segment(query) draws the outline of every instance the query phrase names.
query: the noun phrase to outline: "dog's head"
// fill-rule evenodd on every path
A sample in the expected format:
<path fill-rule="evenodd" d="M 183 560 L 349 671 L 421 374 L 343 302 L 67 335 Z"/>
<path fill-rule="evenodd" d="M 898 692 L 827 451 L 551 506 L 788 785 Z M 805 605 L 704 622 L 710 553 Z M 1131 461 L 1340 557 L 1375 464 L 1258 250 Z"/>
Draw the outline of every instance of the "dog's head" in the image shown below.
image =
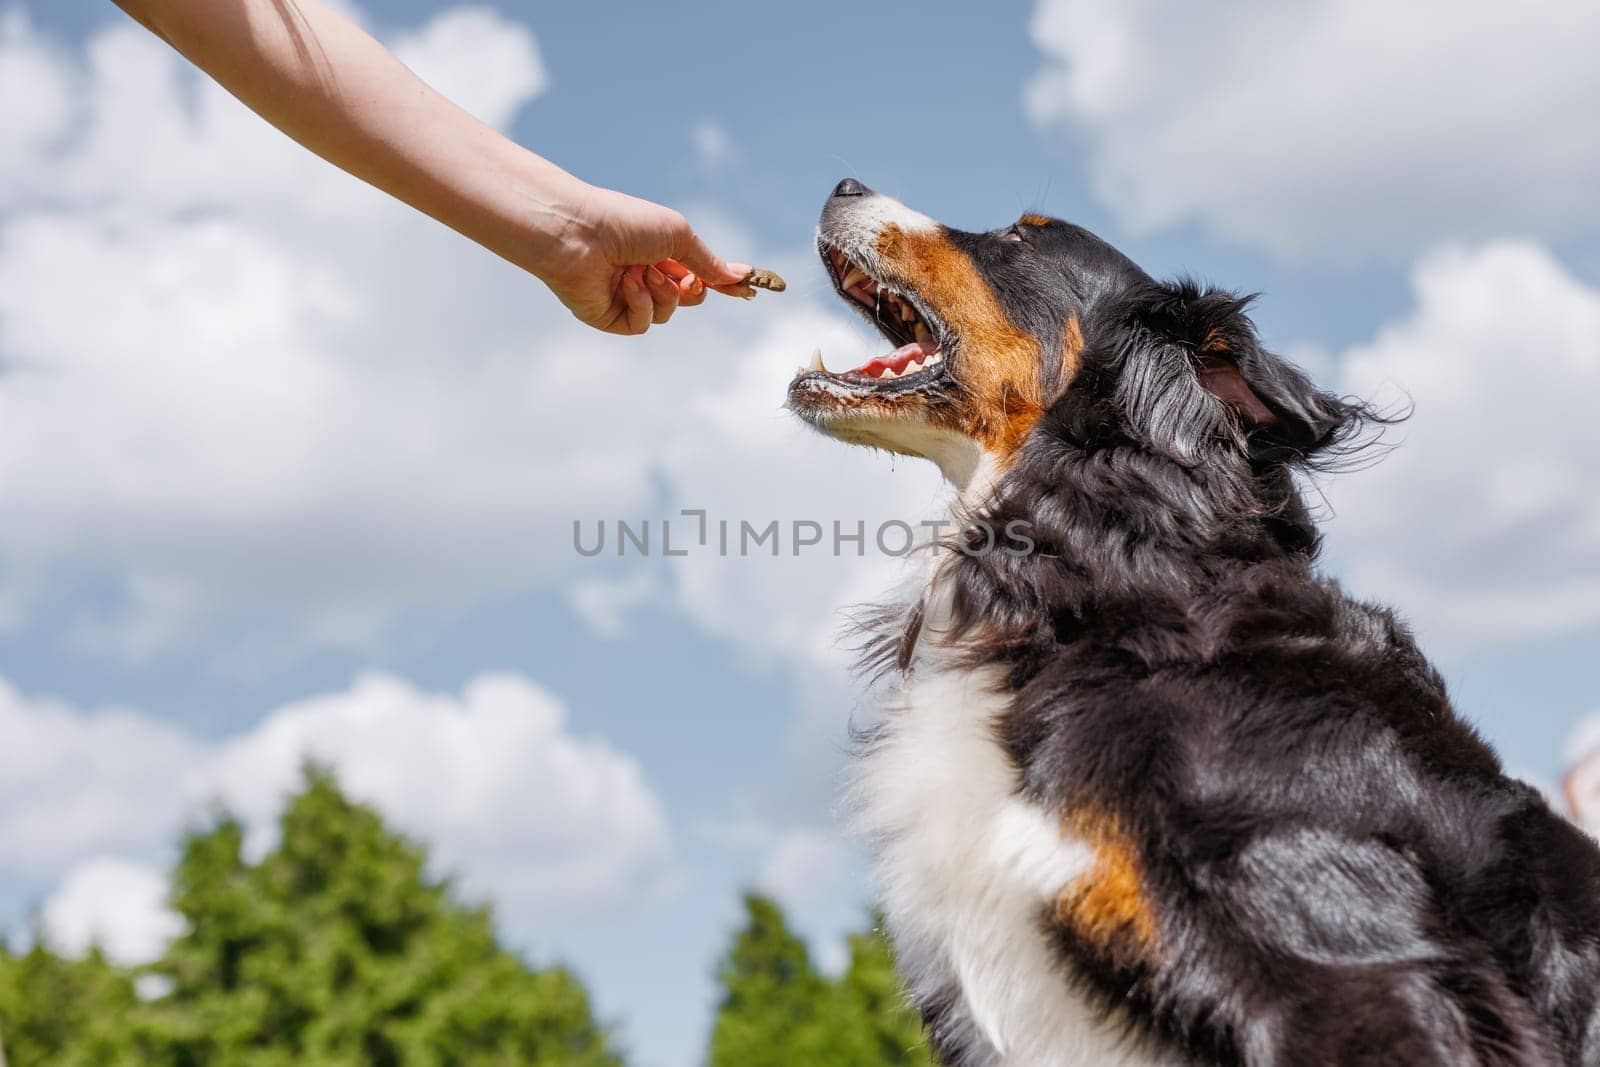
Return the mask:
<path fill-rule="evenodd" d="M 932 459 L 959 485 L 986 460 L 1000 470 L 1009 468 L 1047 411 L 1056 430 L 1081 436 L 1085 444 L 1116 442 L 1138 446 L 1193 468 L 1229 460 L 1254 464 L 1309 462 L 1352 432 L 1365 410 L 1316 389 L 1302 372 L 1261 348 L 1241 298 L 1184 283 L 1158 284 L 1121 253 L 1079 226 L 1034 214 L 989 232 L 956 231 L 850 179 L 838 183 L 822 211 L 818 247 L 838 293 L 879 329 L 895 349 L 850 371 L 830 372 L 816 359 L 789 386 L 789 407 L 813 426 L 840 439 Z"/>

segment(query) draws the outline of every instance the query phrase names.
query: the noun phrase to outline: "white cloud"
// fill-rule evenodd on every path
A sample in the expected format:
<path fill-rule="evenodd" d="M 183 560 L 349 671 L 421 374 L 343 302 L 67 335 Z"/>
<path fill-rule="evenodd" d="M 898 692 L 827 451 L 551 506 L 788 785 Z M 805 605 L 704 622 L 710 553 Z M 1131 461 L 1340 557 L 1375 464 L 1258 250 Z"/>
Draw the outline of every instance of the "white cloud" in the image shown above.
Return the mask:
<path fill-rule="evenodd" d="M 7 76 L 19 70 L 60 105 L 0 106 L 0 299 L 0 617 L 14 627 L 71 575 L 109 581 L 121 605 L 76 623 L 80 642 L 135 658 L 221 632 L 220 617 L 255 656 L 295 653 L 271 644 L 371 643 L 401 611 L 457 602 L 543 580 L 567 564 L 565 524 L 572 516 L 633 508 L 649 496 L 656 441 L 668 431 L 672 414 L 656 403 L 682 354 L 657 340 L 611 340 L 582 329 L 525 275 L 301 151 L 131 23 L 98 32 L 75 54 L 49 43 L 14 13 L 0 27 Z M 447 11 L 398 42 L 401 51 L 487 117 L 505 123 L 544 80 L 531 35 L 479 9 Z M 673 327 L 682 350 L 702 352 L 731 346 L 692 323 Z"/>
<path fill-rule="evenodd" d="M 568 588 L 568 598 L 577 614 L 597 636 L 608 639 L 623 637 L 628 630 L 628 613 L 659 598 L 662 591 L 658 576 L 654 571 L 640 570 L 618 579 L 586 578 L 577 581 Z"/>
<path fill-rule="evenodd" d="M 762 859 L 753 883 L 756 890 L 779 900 L 791 925 L 809 941 L 820 968 L 827 974 L 842 973 L 848 961 L 847 935 L 861 929 L 864 887 L 867 882 L 867 859 L 863 842 L 842 837 L 836 828 L 797 813 L 784 828 L 749 817 L 722 823 L 703 823 L 696 830 L 704 839 L 734 850 L 758 850 Z"/>
<path fill-rule="evenodd" d="M 691 132 L 692 141 L 697 161 L 703 172 L 713 174 L 721 171 L 737 158 L 737 149 L 727 129 L 714 119 L 702 118 L 696 122 Z"/>
<path fill-rule="evenodd" d="M 819 340 L 833 353 L 860 349 L 859 337 L 798 292 L 682 313 L 668 329 L 640 339 L 606 338 L 578 326 L 525 275 L 299 150 L 133 25 L 117 25 L 67 53 L 12 16 L 1 39 L 65 94 L 59 121 L 0 110 L 0 141 L 23 150 L 0 160 L 0 500 L 0 625 L 26 626 L 39 603 L 86 579 L 114 589 L 116 600 L 72 620 L 79 646 L 135 660 L 186 647 L 245 671 L 319 646 L 375 644 L 397 617 L 582 575 L 569 541 L 571 519 L 640 515 L 667 481 L 672 500 L 741 517 L 875 517 L 909 502 L 920 516 L 931 473 L 882 493 L 885 463 L 815 438 L 779 409 L 788 375 Z M 812 558 L 736 567 L 705 560 L 678 569 L 676 599 L 716 632 L 768 655 L 812 650 L 832 626 L 828 615 L 853 563 Z M 532 36 L 480 9 L 454 9 L 397 40 L 401 53 L 489 118 L 506 123 L 545 79 Z M 692 215 L 721 248 L 749 247 L 750 238 L 710 207 Z M 810 255 L 794 260 L 800 272 L 819 269 Z"/>
<path fill-rule="evenodd" d="M 791 312 L 713 388 L 692 399 L 688 412 L 698 431 L 674 439 L 664 461 L 678 491 L 674 506 L 706 510 L 711 548 L 668 561 L 673 603 L 704 631 L 729 641 L 757 663 L 784 668 L 793 679 L 797 713 L 786 738 L 784 773 L 770 776 L 745 796 L 735 817 L 767 826 L 769 864 L 791 834 L 840 836 L 832 812 L 849 746 L 850 726 L 873 713 L 853 673 L 854 641 L 847 633 L 847 609 L 891 596 L 898 582 L 923 563 L 884 555 L 875 545 L 877 532 L 891 522 L 914 522 L 941 514 L 949 491 L 927 461 L 887 456 L 804 430 L 779 404 L 783 384 L 810 349 L 820 344 L 830 366 L 850 366 L 862 361 L 880 341 L 862 343 L 860 331 L 831 314 L 812 309 Z M 779 554 L 762 547 L 740 556 L 739 523 L 747 521 L 757 529 L 778 522 Z M 796 522 L 820 526 L 821 544 L 796 549 Z M 845 537 L 864 531 L 865 546 L 834 540 L 835 523 Z M 730 533 L 730 554 L 720 554 L 720 527 L 726 520 Z M 816 528 L 807 527 L 803 537 L 819 536 Z"/>
<path fill-rule="evenodd" d="M 525 275 L 302 152 L 134 26 L 113 27 L 66 51 L 15 19 L 5 44 L 60 85 L 60 117 L 13 115 L 0 104 L 0 143 L 20 150 L 0 158 L 0 533 L 0 621 L 25 627 L 41 603 L 83 579 L 112 586 L 118 602 L 73 620 L 79 646 L 135 659 L 182 647 L 227 663 L 379 641 L 395 618 L 546 582 L 564 586 L 602 627 L 620 623 L 646 589 L 599 589 L 571 548 L 571 520 L 641 516 L 665 495 L 666 511 L 703 506 L 716 518 L 876 525 L 938 510 L 937 476 L 927 464 L 884 458 L 817 437 L 780 409 L 788 377 L 818 343 L 839 366 L 864 358 L 865 329 L 817 306 L 800 283 L 783 296 L 689 311 L 643 339 L 608 339 L 578 326 Z M 793 774 L 769 781 L 751 808 L 775 833 L 822 832 L 855 690 L 834 641 L 840 605 L 876 595 L 896 570 L 894 563 L 808 549 L 801 557 L 667 560 L 659 596 L 701 627 L 801 679 L 803 715 L 794 730 Z M 456 10 L 391 41 L 420 72 L 489 120 L 505 125 L 545 79 L 531 35 L 481 49 L 498 31 L 491 15 Z M 184 809 L 213 788 L 260 812 L 266 792 L 227 793 L 216 747 L 177 733 L 159 772 L 130 759 L 120 775 L 185 783 L 184 795 L 159 810 L 125 804 L 101 834 L 77 828 L 27 869 L 52 871 L 136 837 L 115 819 L 137 821 L 139 849 L 157 849 Z M 387 736 L 336 749 L 355 787 L 413 751 Z M 738 258 L 753 243 L 734 221 L 704 205 L 689 213 L 715 246 Z M 820 269 L 810 253 L 762 259 L 798 280 Z M 237 744 L 267 746 L 294 720 L 287 708 Z M 112 784 L 84 795 L 105 805 L 161 792 Z M 728 139 L 705 126 L 690 147 L 724 157 Z M 342 713 L 314 717 L 332 737 L 355 729 Z M 377 698 L 361 686 L 338 698 L 349 708 Z M 64 770 L 51 778 L 56 797 L 76 777 Z M 507 798 L 492 820 L 537 798 Z M 641 849 L 641 840 L 613 827 L 605 832 Z"/>
<path fill-rule="evenodd" d="M 696 551 L 672 564 L 680 607 L 707 630 L 735 641 L 759 658 L 811 666 L 834 657 L 839 608 L 891 584 L 901 565 L 875 547 L 877 530 L 889 520 L 914 521 L 938 512 L 944 495 L 936 469 L 926 461 L 893 458 L 816 435 L 781 407 L 785 383 L 812 348 L 821 346 L 830 363 L 847 367 L 864 356 L 859 334 L 834 314 L 800 308 L 777 322 L 753 350 L 743 354 L 716 386 L 688 399 L 685 412 L 697 431 L 674 438 L 664 459 L 678 489 L 677 506 L 707 511 L 712 551 Z M 779 522 L 778 554 L 764 546 L 740 556 L 739 523 L 746 522 L 758 530 Z M 794 522 L 813 522 L 822 527 L 822 543 L 795 551 Z M 853 536 L 859 524 L 865 531 L 865 545 L 842 541 L 835 553 L 834 523 L 845 536 Z M 720 554 L 719 522 L 730 523 L 730 554 Z"/>
<path fill-rule="evenodd" d="M 0 679 L 0 769 L 0 869 L 31 876 L 59 875 L 79 859 L 107 849 L 146 855 L 166 844 L 196 786 L 194 771 L 205 755 L 205 745 L 180 730 L 133 711 L 116 708 L 88 714 L 56 701 L 26 699 Z"/>
<path fill-rule="evenodd" d="M 818 831 L 801 829 L 784 834 L 770 851 L 757 881 L 759 887 L 782 900 L 786 906 L 802 912 L 824 899 L 843 873 L 848 859 L 847 846 L 838 836 Z"/>
<path fill-rule="evenodd" d="M 1414 418 L 1390 434 L 1398 447 L 1373 468 L 1329 479 L 1326 489 L 1336 515 L 1329 524 L 1331 554 L 1355 589 L 1398 605 L 1414 619 L 1430 647 L 1455 656 L 1480 646 L 1570 631 L 1600 620 L 1600 423 L 1593 418 L 1594 397 L 1600 394 L 1600 291 L 1575 279 L 1542 248 L 1528 243 L 1501 242 L 1470 249 L 1447 249 L 1424 258 L 1412 273 L 1417 305 L 1407 317 L 1384 328 L 1372 341 L 1343 353 L 1337 386 L 1344 391 L 1393 403 L 1403 390 L 1416 400 Z"/>
<path fill-rule="evenodd" d="M 446 10 L 415 32 L 402 35 L 393 44 L 393 52 L 427 83 L 491 126 L 506 128 L 523 106 L 544 90 L 549 81 L 534 36 L 523 26 L 486 7 L 459 7 Z"/>
<path fill-rule="evenodd" d="M 6 161 L 31 158 L 47 148 L 64 130 L 73 117 L 74 93 L 69 66 L 53 48 L 36 38 L 28 14 L 19 8 L 0 11 L 0 176 L 8 176 Z"/>
<path fill-rule="evenodd" d="M 862 842 L 842 839 L 835 830 L 798 828 L 783 833 L 767 856 L 756 884 L 780 900 L 793 926 L 807 938 L 820 971 L 833 977 L 845 971 L 849 960 L 848 936 L 862 929 L 869 882 L 869 860 Z"/>
<path fill-rule="evenodd" d="M 1591 53 L 1600 33 L 1600 8 L 1580 0 L 1466 9 L 1446 0 L 1378 5 L 1358 0 L 1175 6 L 1150 0 L 1041 0 L 1030 29 L 1048 64 L 1027 89 L 1027 112 L 1039 124 L 1064 122 L 1083 134 L 1094 188 L 1127 224 L 1142 231 L 1196 220 L 1217 234 L 1297 256 L 1383 252 L 1400 255 L 1438 239 L 1476 239 L 1512 231 L 1557 237 L 1600 223 L 1600 139 L 1589 134 L 1600 73 Z"/>
<path fill-rule="evenodd" d="M 67 879 L 47 909 L 46 926 L 67 945 L 81 945 L 94 932 L 109 946 L 145 945 L 154 928 L 139 866 L 164 857 L 181 829 L 219 800 L 250 825 L 249 847 L 259 854 L 271 844 L 283 800 L 297 787 L 304 758 L 328 764 L 351 796 L 376 806 L 396 829 L 429 844 L 437 871 L 453 875 L 468 895 L 494 900 L 503 925 L 519 938 L 551 932 L 570 920 L 654 897 L 678 884 L 670 831 L 663 807 L 633 759 L 598 739 L 575 736 L 567 729 L 563 705 L 531 681 L 514 675 L 487 675 L 470 682 L 459 696 L 424 692 L 393 676 L 369 675 L 345 690 L 282 706 L 245 733 L 219 742 L 201 741 L 136 712 L 85 713 L 57 703 L 27 700 L 0 683 L 0 735 L 25 741 L 0 748 L 0 874 Z M 117 906 L 118 887 L 129 889 L 125 908 Z"/>
<path fill-rule="evenodd" d="M 96 944 L 109 959 L 124 965 L 139 965 L 157 959 L 169 941 L 183 931 L 183 920 L 167 906 L 167 880 L 164 872 L 153 866 L 104 857 L 88 860 L 75 866 L 42 906 L 40 918 L 44 938 L 56 951 L 77 957 Z"/>
<path fill-rule="evenodd" d="M 574 914 L 587 914 L 654 895 L 673 884 L 670 841 L 665 813 L 634 760 L 598 739 L 574 737 L 566 731 L 564 706 L 527 679 L 511 675 L 485 675 L 468 684 L 459 698 L 425 693 L 391 676 L 364 677 L 350 690 L 285 706 L 218 752 L 213 786 L 228 805 L 264 828 L 285 794 L 297 784 L 301 759 L 306 755 L 335 767 L 350 795 L 376 805 L 397 827 L 430 843 L 440 868 L 458 873 L 466 890 L 493 894 L 513 917 L 539 916 L 541 928 Z"/>

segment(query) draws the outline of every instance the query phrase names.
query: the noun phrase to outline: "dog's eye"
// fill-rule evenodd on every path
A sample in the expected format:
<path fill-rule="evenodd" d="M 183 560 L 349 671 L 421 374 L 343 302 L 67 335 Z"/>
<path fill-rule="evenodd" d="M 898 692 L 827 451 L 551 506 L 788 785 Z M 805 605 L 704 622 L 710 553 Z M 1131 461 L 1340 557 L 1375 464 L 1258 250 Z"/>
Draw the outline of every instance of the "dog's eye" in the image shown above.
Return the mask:
<path fill-rule="evenodd" d="M 1002 235 L 1003 239 L 1007 241 L 1019 243 L 1026 243 L 1026 238 L 1019 226 L 1014 225 Z"/>

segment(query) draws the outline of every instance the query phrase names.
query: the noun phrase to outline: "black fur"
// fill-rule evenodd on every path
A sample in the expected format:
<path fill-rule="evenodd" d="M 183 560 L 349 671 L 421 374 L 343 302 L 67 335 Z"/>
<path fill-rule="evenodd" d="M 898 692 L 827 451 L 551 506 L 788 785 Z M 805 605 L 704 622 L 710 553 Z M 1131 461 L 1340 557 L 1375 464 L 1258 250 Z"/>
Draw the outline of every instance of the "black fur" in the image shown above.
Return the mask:
<path fill-rule="evenodd" d="M 971 663 L 1004 665 L 1014 700 L 997 730 L 1030 798 L 1056 811 L 1089 806 L 1110 816 L 1130 835 L 1159 938 L 1145 949 L 1109 946 L 1042 915 L 1041 921 L 1088 991 L 1133 1017 L 1135 1029 L 1201 1062 L 1264 1064 L 1600 1064 L 1600 854 L 1591 840 L 1551 811 L 1537 791 L 1503 774 L 1496 755 L 1452 709 L 1443 682 L 1393 612 L 1352 599 L 1314 568 L 1319 539 L 1295 480 L 1302 471 L 1337 465 L 1377 416 L 1361 404 L 1329 395 L 1260 346 L 1241 299 L 1186 283 L 1159 285 L 1081 231 L 1060 224 L 1034 232 L 1028 249 L 1000 248 L 998 235 L 957 235 L 1014 313 L 1053 352 L 1069 317 L 1078 318 L 1085 341 L 1077 371 L 1039 422 L 982 517 L 994 528 L 1025 519 L 1038 546 L 1030 556 L 949 554 L 955 609 L 952 643 Z M 1252 420 L 1201 384 L 1206 360 L 1237 374 L 1269 416 Z M 920 618 L 891 627 L 876 651 L 905 666 Z"/>

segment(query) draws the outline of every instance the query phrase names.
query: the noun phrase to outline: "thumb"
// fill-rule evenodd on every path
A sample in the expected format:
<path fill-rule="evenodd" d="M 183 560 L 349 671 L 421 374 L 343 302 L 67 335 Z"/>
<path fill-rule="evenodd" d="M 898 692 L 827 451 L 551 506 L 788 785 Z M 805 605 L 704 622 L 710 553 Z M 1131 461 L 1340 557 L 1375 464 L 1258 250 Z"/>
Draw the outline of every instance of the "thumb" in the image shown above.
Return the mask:
<path fill-rule="evenodd" d="M 674 236 L 672 258 L 682 263 L 709 285 L 727 285 L 739 282 L 749 275 L 751 269 L 748 265 L 725 262 L 713 252 L 686 222 Z"/>

